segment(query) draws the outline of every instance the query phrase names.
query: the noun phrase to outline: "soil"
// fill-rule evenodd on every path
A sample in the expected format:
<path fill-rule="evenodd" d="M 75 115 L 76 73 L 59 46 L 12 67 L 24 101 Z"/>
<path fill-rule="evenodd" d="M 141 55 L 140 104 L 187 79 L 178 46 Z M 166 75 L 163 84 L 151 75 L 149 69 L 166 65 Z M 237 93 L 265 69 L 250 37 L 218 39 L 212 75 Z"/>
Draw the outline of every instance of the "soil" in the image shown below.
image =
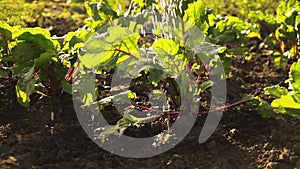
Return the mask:
<path fill-rule="evenodd" d="M 205 116 L 199 117 L 192 130 L 181 143 L 169 151 L 154 157 L 142 159 L 134 159 L 121 157 L 105 151 L 97 146 L 84 132 L 78 120 L 70 97 L 66 96 L 54 102 L 51 98 L 36 99 L 31 108 L 24 108 L 17 103 L 14 90 L 15 80 L 1 78 L 0 84 L 0 169 L 25 168 L 39 168 L 43 169 L 70 168 L 94 169 L 103 168 L 176 168 L 213 169 L 252 169 L 256 168 L 273 169 L 300 169 L 300 120 L 287 116 L 284 120 L 264 119 L 255 111 L 255 107 L 247 105 L 240 105 L 225 111 L 217 129 L 209 140 L 202 144 L 198 143 L 199 132 L 205 121 Z M 242 98 L 244 94 L 259 95 L 270 101 L 269 97 L 262 95 L 264 87 L 276 84 L 284 85 L 284 81 L 287 77 L 287 71 L 280 71 L 275 69 L 270 58 L 259 53 L 255 53 L 252 59 L 247 61 L 242 57 L 233 57 L 232 73 L 227 82 L 228 93 L 227 98 L 227 103 L 232 103 Z M 50 119 L 52 111 L 55 115 L 54 122 Z"/>

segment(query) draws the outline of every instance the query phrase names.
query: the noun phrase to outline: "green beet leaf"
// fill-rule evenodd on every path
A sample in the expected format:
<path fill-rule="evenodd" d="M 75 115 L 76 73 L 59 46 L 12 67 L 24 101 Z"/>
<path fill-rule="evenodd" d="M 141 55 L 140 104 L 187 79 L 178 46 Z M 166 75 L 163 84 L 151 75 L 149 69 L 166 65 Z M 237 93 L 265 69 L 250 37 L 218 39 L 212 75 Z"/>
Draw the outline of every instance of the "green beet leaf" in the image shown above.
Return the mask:
<path fill-rule="evenodd" d="M 288 90 L 286 88 L 278 86 L 273 86 L 265 88 L 265 92 L 266 94 L 270 94 L 277 98 L 279 98 L 283 95 L 288 95 Z"/>
<path fill-rule="evenodd" d="M 15 62 L 22 64 L 25 62 L 32 62 L 33 60 L 34 59 L 39 57 L 40 55 L 40 54 L 44 53 L 44 51 L 40 46 L 35 43 L 31 42 L 20 42 L 22 43 L 18 43 L 18 45 L 13 48 L 12 51 L 13 58 Z M 31 50 L 28 50 L 29 49 Z"/>
<path fill-rule="evenodd" d="M 56 50 L 56 49 L 53 43 L 50 39 L 50 36 L 48 36 L 48 33 L 40 34 L 35 33 L 37 32 L 33 32 L 36 30 L 33 30 L 29 32 L 25 32 L 21 34 L 21 35 L 17 37 L 19 41 L 20 40 L 25 40 L 27 42 L 32 42 L 39 45 L 41 49 L 45 50 L 50 49 Z"/>
<path fill-rule="evenodd" d="M 286 108 L 299 109 L 300 112 L 300 103 L 296 101 L 292 95 L 285 95 L 281 97 L 277 99 L 276 99 L 272 102 L 271 106 L 275 108 L 281 108 L 279 107 Z"/>
<path fill-rule="evenodd" d="M 56 56 L 56 52 L 55 52 L 51 50 L 47 50 L 47 52 L 41 54 L 40 57 L 34 59 L 35 66 L 40 67 L 46 68 L 49 67 L 50 63 L 52 62 L 52 58 Z"/>
<path fill-rule="evenodd" d="M 290 71 L 289 78 L 290 76 L 290 81 L 289 81 L 294 91 L 298 91 L 299 93 L 300 89 L 300 58 L 297 63 L 295 63 L 291 66 Z"/>
<path fill-rule="evenodd" d="M 12 31 L 11 33 L 12 28 L 11 26 L 1 21 L 0 22 L 0 33 L 5 36 L 6 40 L 10 41 L 11 39 L 12 41 Z M 0 43 L 2 41 L 1 39 Z"/>
<path fill-rule="evenodd" d="M 20 104 L 26 107 L 28 107 L 30 102 L 30 98 L 29 96 L 35 92 L 35 81 L 32 77 L 32 75 L 34 71 L 34 67 L 30 67 L 32 68 L 27 68 L 23 69 L 23 73 L 21 74 L 20 75 L 18 82 L 16 86 L 16 89 L 17 99 Z"/>
<path fill-rule="evenodd" d="M 272 117 L 276 119 L 282 119 L 282 117 L 278 114 L 274 113 L 273 109 L 274 109 L 269 103 L 263 100 L 260 100 L 260 102 L 257 109 L 258 113 L 264 118 L 268 118 Z"/>
<path fill-rule="evenodd" d="M 188 7 L 183 18 L 184 21 L 190 24 L 192 24 L 188 26 L 196 25 L 201 27 L 202 24 L 205 24 L 203 19 L 202 19 L 205 15 L 206 12 L 205 7 L 202 1 L 198 1 L 188 4 Z M 190 28 L 191 27 L 187 27 L 186 30 Z M 203 29 L 205 29 L 204 26 Z"/>
<path fill-rule="evenodd" d="M 1 55 L 2 50 L 6 52 L 7 50 L 6 42 L 7 44 L 11 39 L 12 41 L 12 35 L 11 28 L 8 24 L 4 23 L 3 24 L 0 20 L 0 36 L 1 34 L 0 39 L 0 57 Z"/>
<path fill-rule="evenodd" d="M 213 86 L 214 82 L 210 80 L 202 82 L 200 86 L 199 87 L 199 91 L 198 89 L 197 94 L 200 94 L 201 93 L 210 87 Z"/>
<path fill-rule="evenodd" d="M 164 39 L 159 39 L 153 44 L 152 48 L 153 47 L 158 55 L 162 55 L 167 54 L 173 55 L 177 54 L 177 53 L 179 49 L 179 44 L 173 41 L 174 40 Z"/>

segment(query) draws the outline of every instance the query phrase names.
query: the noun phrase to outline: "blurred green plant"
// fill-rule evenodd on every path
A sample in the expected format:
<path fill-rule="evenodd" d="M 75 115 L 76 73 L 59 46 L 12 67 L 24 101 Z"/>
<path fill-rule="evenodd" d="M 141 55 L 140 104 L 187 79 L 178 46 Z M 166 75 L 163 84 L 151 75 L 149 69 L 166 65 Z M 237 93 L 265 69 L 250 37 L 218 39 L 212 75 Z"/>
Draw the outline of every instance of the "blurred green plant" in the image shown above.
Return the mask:
<path fill-rule="evenodd" d="M 48 30 L 40 28 L 22 28 L 18 26 L 12 27 L 5 23 L 0 22 L 0 73 L 0 77 L 11 77 L 17 79 L 16 90 L 17 99 L 20 104 L 26 107 L 30 106 L 31 96 L 32 94 L 36 93 L 42 96 L 46 96 L 49 95 L 58 98 L 64 90 L 66 91 L 70 91 L 70 86 L 64 79 L 67 68 L 64 63 L 59 57 L 60 45 L 58 41 L 51 38 Z"/>
<path fill-rule="evenodd" d="M 9 24 L 13 26 L 32 27 L 40 27 L 49 29 L 52 33 L 61 36 L 67 32 L 71 30 L 75 30 L 79 27 L 82 27 L 84 24 L 84 20 L 87 16 L 86 11 L 84 7 L 84 3 L 68 3 L 63 1 L 57 2 L 48 1 L 44 0 L 40 1 L 18 0 L 14 1 L 10 0 L 2 0 L 0 3 L 0 8 L 2 12 L 0 14 L 0 20 Z"/>
<path fill-rule="evenodd" d="M 231 16 L 225 16 L 215 15 L 209 8 L 206 12 L 207 29 L 203 30 L 207 35 L 210 41 L 218 46 L 218 53 L 222 60 L 227 75 L 230 73 L 231 59 L 232 56 L 243 56 L 247 59 L 251 59 L 252 56 L 250 50 L 251 43 L 248 38 L 257 37 L 259 33 L 259 29 L 251 24 L 246 22 L 241 19 L 237 17 Z"/>
<path fill-rule="evenodd" d="M 279 4 L 279 2 L 284 0 L 227 0 L 217 1 L 207 0 L 203 0 L 203 2 L 207 8 L 209 8 L 215 10 L 215 13 L 224 16 L 229 16 L 227 15 L 235 16 L 239 18 L 244 21 L 250 21 L 248 17 L 248 14 L 252 11 L 261 10 L 265 15 L 269 14 L 271 15 L 275 13 L 276 9 L 276 8 Z"/>
<path fill-rule="evenodd" d="M 287 88 L 279 86 L 274 86 L 265 88 L 265 94 L 268 94 L 275 98 L 272 102 L 271 105 L 274 110 L 276 113 L 287 114 L 300 118 L 300 60 L 297 61 L 299 62 L 296 62 L 291 66 L 289 74 L 289 80 L 288 78 L 286 82 L 289 84 L 289 87 Z"/>
<path fill-rule="evenodd" d="M 286 1 L 281 1 L 279 5 L 276 9 L 276 15 L 265 15 L 261 10 L 257 11 L 251 11 L 249 14 L 249 18 L 255 20 L 257 27 L 260 27 L 260 34 L 257 36 L 262 42 L 260 46 L 268 49 L 272 51 L 270 53 L 273 57 L 275 66 L 278 68 L 286 69 L 287 62 L 291 59 L 299 59 L 300 41 L 300 6 L 298 0 L 288 0 Z"/>
<path fill-rule="evenodd" d="M 288 88 L 281 86 L 277 85 L 268 87 L 265 88 L 265 94 L 271 96 L 272 100 L 271 104 L 264 100 L 258 97 L 252 97 L 252 100 L 247 104 L 253 104 L 257 106 L 257 110 L 262 116 L 263 117 L 267 118 L 272 117 L 278 119 L 283 119 L 283 115 L 288 115 L 300 118 L 300 60 L 299 58 L 298 62 L 293 63 L 293 64 L 290 69 L 289 75 L 289 79 L 286 80 L 286 84 L 287 82 L 289 86 Z M 251 98 L 251 96 L 245 96 Z"/>
<path fill-rule="evenodd" d="M 38 3 L 35 1 L 31 3 L 28 3 L 24 0 L 1 0 L 0 3 L 0 7 L 1 11 L 0 16 L 0 21 L 2 21 L 14 26 L 27 26 L 27 22 L 30 22 L 34 20 L 34 18 L 38 17 L 44 7 L 45 3 Z"/>

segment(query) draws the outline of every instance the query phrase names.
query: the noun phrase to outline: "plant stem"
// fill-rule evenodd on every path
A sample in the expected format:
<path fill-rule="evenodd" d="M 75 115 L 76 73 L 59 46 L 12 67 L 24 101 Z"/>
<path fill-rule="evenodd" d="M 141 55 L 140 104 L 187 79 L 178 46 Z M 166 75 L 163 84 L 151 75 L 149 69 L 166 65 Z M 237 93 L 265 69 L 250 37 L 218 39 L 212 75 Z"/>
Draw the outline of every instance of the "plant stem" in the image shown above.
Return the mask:
<path fill-rule="evenodd" d="M 296 43 L 294 42 L 292 42 L 292 47 L 296 48 L 294 50 L 294 59 L 298 59 L 299 58 L 298 53 L 298 49 L 297 51 L 298 47 L 297 44 L 297 40 L 296 38 Z"/>
<path fill-rule="evenodd" d="M 145 110 L 158 113 L 164 113 L 160 115 L 156 115 L 149 117 L 145 118 L 148 120 L 147 121 L 160 118 L 165 118 L 165 116 L 169 117 L 170 118 L 177 118 L 179 116 L 180 112 L 178 111 L 163 111 L 155 109 L 149 108 L 148 107 L 134 104 L 136 106 Z M 251 99 L 248 99 L 236 102 L 232 104 L 219 107 L 218 107 L 214 109 L 209 111 L 205 111 L 199 112 L 196 114 L 199 116 L 206 115 L 210 113 L 214 113 L 239 105 L 250 101 L 253 99 L 249 98 Z M 141 120 L 139 123 L 143 123 L 143 122 L 147 120 Z"/>
<path fill-rule="evenodd" d="M 272 29 L 267 23 L 263 21 L 262 24 L 264 24 L 265 27 L 271 32 L 274 37 L 276 41 L 281 55 L 280 60 L 280 66 L 281 68 L 281 63 L 283 59 L 284 49 L 284 47 L 282 50 L 282 46 L 283 42 L 281 40 L 276 37 L 275 33 Z"/>
<path fill-rule="evenodd" d="M 133 102 L 132 103 L 133 105 L 137 107 L 141 108 L 145 110 L 157 113 L 163 113 L 165 112 L 157 109 L 153 109 L 145 106 L 139 105 Z"/>
<path fill-rule="evenodd" d="M 10 49 L 9 49 L 7 40 L 5 36 L 5 35 L 0 32 L 1 39 L 2 39 L 5 44 L 7 51 L 6 51 L 9 56 L 11 53 Z"/>
<path fill-rule="evenodd" d="M 118 48 L 114 49 L 119 52 L 123 53 L 132 57 L 136 59 L 137 60 L 139 59 L 134 55 L 129 52 L 124 51 L 120 49 L 116 49 Z"/>

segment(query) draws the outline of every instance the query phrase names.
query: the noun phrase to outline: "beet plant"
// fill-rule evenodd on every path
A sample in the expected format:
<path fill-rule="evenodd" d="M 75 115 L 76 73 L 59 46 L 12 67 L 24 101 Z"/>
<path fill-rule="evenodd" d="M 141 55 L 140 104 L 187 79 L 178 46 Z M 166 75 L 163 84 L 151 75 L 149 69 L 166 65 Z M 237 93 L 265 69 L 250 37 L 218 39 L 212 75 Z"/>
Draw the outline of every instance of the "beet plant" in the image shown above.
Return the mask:
<path fill-rule="evenodd" d="M 269 49 L 269 54 L 273 57 L 275 66 L 278 68 L 286 69 L 286 66 L 289 60 L 293 60 L 295 61 L 299 58 L 300 42 L 300 9 L 299 2 L 296 0 L 288 0 L 286 1 L 281 1 L 279 5 L 276 10 L 276 15 L 266 15 L 261 11 L 251 11 L 249 14 L 249 18 L 253 19 L 257 23 L 256 25 L 260 28 L 260 32 L 257 37 L 262 41 L 260 45 L 262 49 Z"/>
<path fill-rule="evenodd" d="M 58 41 L 51 39 L 49 31 L 41 28 L 27 28 L 13 27 L 1 22 L 0 25 L 1 44 L 0 42 L 1 53 L 0 57 L 1 65 L 1 76 L 4 77 L 8 76 L 17 80 L 16 89 L 17 101 L 23 106 L 30 106 L 31 96 L 35 93 L 41 96 L 45 96 L 49 95 L 55 97 L 59 97 L 63 91 L 63 88 L 69 88 L 64 78 L 67 68 L 60 59 L 59 56 L 60 45 Z"/>
<path fill-rule="evenodd" d="M 108 23 L 97 30 L 82 48 L 78 57 L 79 61 L 77 64 L 78 72 L 73 84 L 73 93 L 82 105 L 88 112 L 90 107 L 104 109 L 103 106 L 116 105 L 118 101 L 127 106 L 121 108 L 127 111 L 119 113 L 121 117 L 116 124 L 107 127 L 102 133 L 103 139 L 109 134 L 123 134 L 127 127 L 136 125 L 140 123 L 162 118 L 174 118 L 178 117 L 179 107 L 181 111 L 190 109 L 190 111 L 197 115 L 198 110 L 194 108 L 189 108 L 188 102 L 195 102 L 202 92 L 213 85 L 213 82 L 209 80 L 197 85 L 193 79 L 192 73 L 196 74 L 197 69 L 206 67 L 210 69 L 210 75 L 214 76 L 219 79 L 225 79 L 225 75 L 223 72 L 221 62 L 216 55 L 217 48 L 207 41 L 203 33 L 194 25 L 201 26 L 203 21 L 196 19 L 205 15 L 205 9 L 201 1 L 199 1 L 188 5 L 187 12 L 180 19 L 176 18 L 176 14 L 170 14 L 173 10 L 166 11 L 162 14 L 147 10 L 140 14 L 134 16 L 118 17 L 113 12 L 105 16 L 119 19 L 107 19 Z M 144 104 L 136 104 L 134 101 L 125 103 L 128 98 L 132 100 L 141 94 L 133 90 L 121 90 L 111 96 L 98 100 L 98 92 L 95 88 L 95 84 L 88 82 L 93 80 L 88 72 L 102 73 L 104 70 L 107 71 L 115 70 L 114 76 L 121 76 L 116 85 L 121 85 L 122 82 L 142 76 L 142 72 L 148 76 L 149 86 L 143 90 L 149 90 L 157 97 L 166 96 L 166 105 L 158 109 L 151 108 Z M 139 117 L 130 106 L 131 104 L 137 109 L 145 110 L 151 112 L 149 116 Z M 98 20 L 94 22 L 101 24 Z M 97 9 L 94 13 L 100 12 Z M 152 89 L 160 89 L 163 91 L 155 90 Z M 102 6 L 99 2 L 97 6 Z M 196 12 L 197 9 L 202 12 Z"/>

